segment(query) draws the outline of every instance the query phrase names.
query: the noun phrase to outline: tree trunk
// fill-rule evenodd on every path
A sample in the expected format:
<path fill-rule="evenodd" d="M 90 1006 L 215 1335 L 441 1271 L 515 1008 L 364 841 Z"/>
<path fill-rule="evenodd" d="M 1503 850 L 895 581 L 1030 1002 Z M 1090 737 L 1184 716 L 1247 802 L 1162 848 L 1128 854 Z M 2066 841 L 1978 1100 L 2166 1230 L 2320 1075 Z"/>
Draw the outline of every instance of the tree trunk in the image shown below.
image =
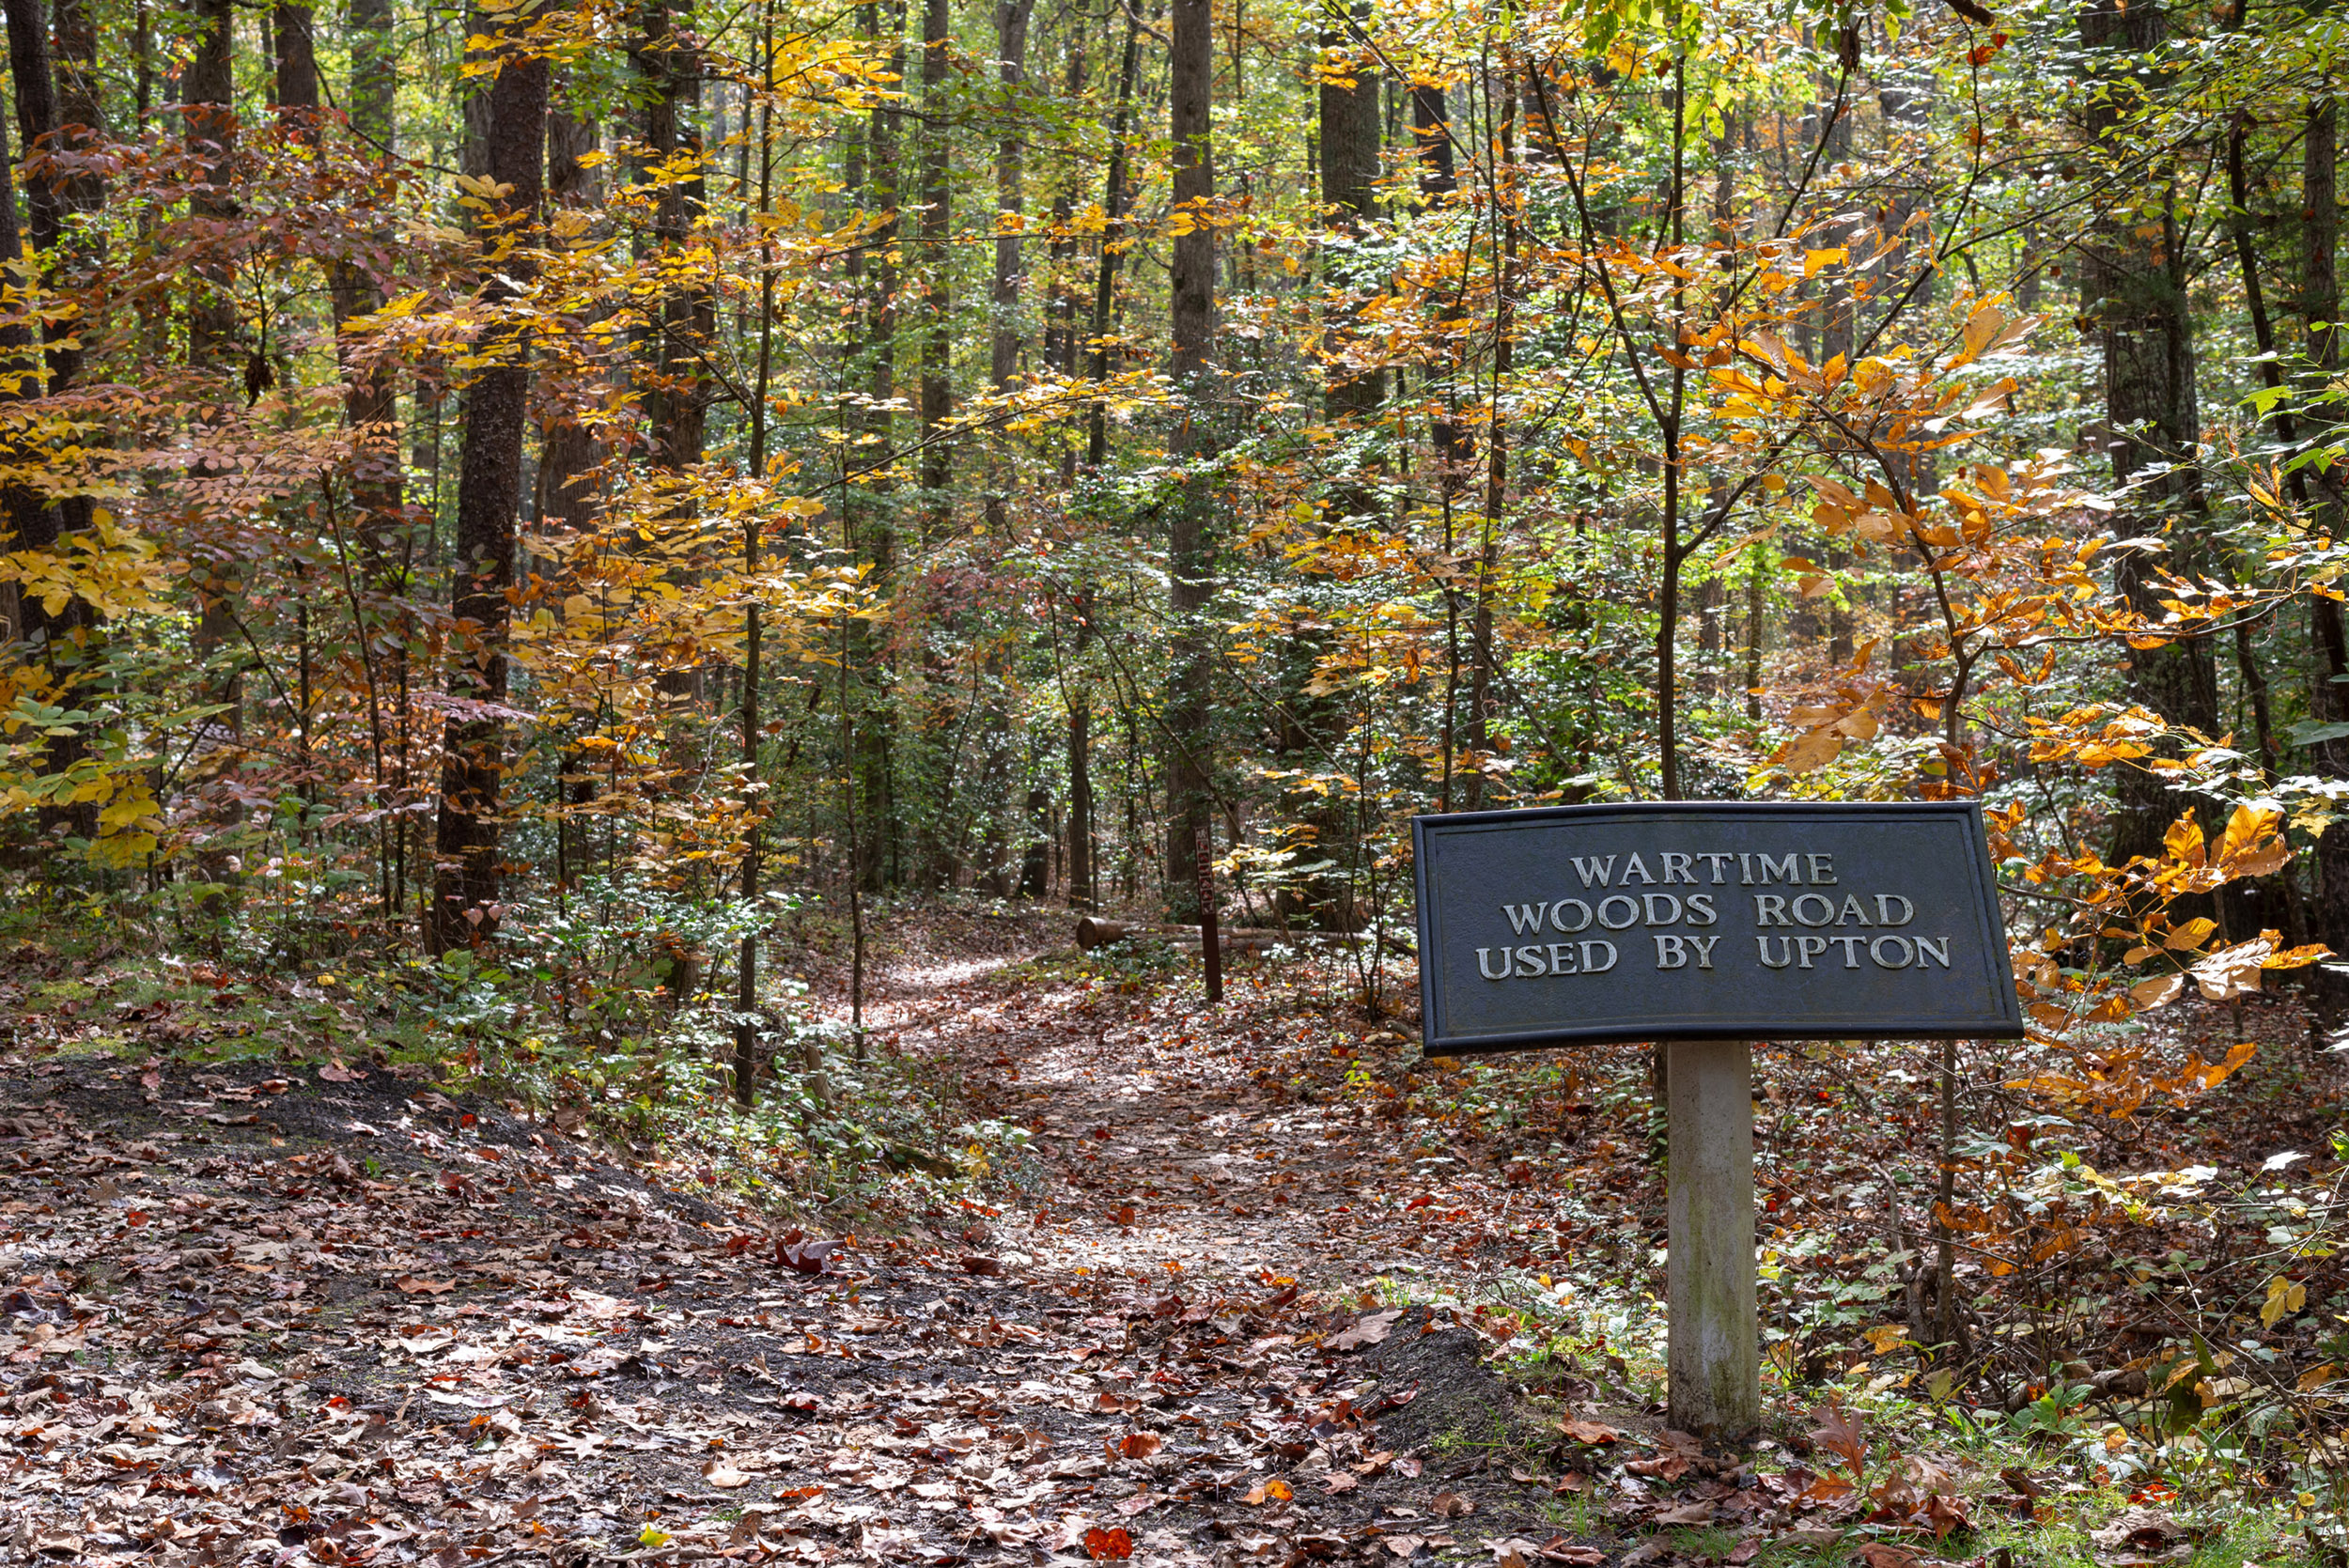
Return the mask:
<path fill-rule="evenodd" d="M 578 416 L 576 399 L 551 399 L 542 427 L 537 482 L 538 511 L 541 521 L 580 534 L 597 529 L 601 516 L 600 497 L 592 475 L 603 457 L 594 434 Z M 546 143 L 547 192 L 550 206 L 581 211 L 599 206 L 599 182 L 594 167 L 581 161 L 599 146 L 597 122 L 578 116 L 569 107 L 570 84 L 552 85 Z M 588 236 L 581 236 L 581 245 L 594 242 Z"/>
<path fill-rule="evenodd" d="M 484 215 L 480 240 L 486 250 L 480 298 L 494 315 L 474 348 L 482 361 L 466 397 L 452 582 L 453 646 L 450 695 L 465 703 L 504 704 L 507 688 L 506 643 L 530 376 L 527 341 L 521 329 L 493 318 L 533 276 L 524 245 L 543 194 L 542 157 L 549 94 L 549 69 L 544 58 L 521 57 L 505 64 L 485 91 L 484 147 L 489 179 L 513 189 Z M 502 722 L 496 716 L 453 711 L 445 726 L 431 928 L 433 945 L 443 950 L 489 938 L 496 927 L 501 837 Z"/>
<path fill-rule="evenodd" d="M 1212 452 L 1210 346 L 1215 307 L 1214 181 L 1210 113 L 1214 69 L 1212 0 L 1173 0 L 1170 101 L 1173 217 L 1181 227 L 1172 242 L 1172 374 L 1180 401 L 1171 456 L 1187 466 Z M 1196 918 L 1198 849 L 1201 835 L 1212 831 L 1211 654 L 1204 613 L 1212 596 L 1214 565 L 1208 523 L 1212 488 L 1196 473 L 1187 473 L 1171 515 L 1169 560 L 1173 641 L 1166 718 L 1170 746 L 1164 896 L 1178 919 Z"/>
<path fill-rule="evenodd" d="M 1009 392 L 1017 366 L 1019 343 L 1017 318 L 1019 295 L 1022 243 L 1019 229 L 1023 212 L 1024 145 L 1020 129 L 1019 97 L 1024 75 L 1029 26 L 1034 0 L 996 0 L 998 65 L 1004 101 L 999 107 L 1000 123 L 1008 128 L 996 146 L 997 220 L 990 297 L 990 384 L 998 397 Z M 996 458 L 986 505 L 989 530 L 999 536 L 1007 526 L 1007 489 L 1011 481 L 1011 438 L 1002 434 L 991 443 Z"/>
<path fill-rule="evenodd" d="M 290 111 L 295 133 L 314 138 L 319 96 L 311 6 L 302 0 L 279 0 L 272 14 L 274 49 L 273 103 L 279 111 Z"/>
<path fill-rule="evenodd" d="M 1318 94 L 1319 150 L 1322 201 L 1330 210 L 1333 228 L 1324 241 L 1324 271 L 1340 290 L 1353 289 L 1375 280 L 1355 259 L 1355 248 L 1367 238 L 1369 223 L 1377 215 L 1375 183 L 1381 172 L 1382 130 L 1379 109 L 1379 68 L 1376 55 L 1358 48 L 1354 35 L 1335 9 L 1326 12 L 1321 39 L 1325 51 L 1346 54 L 1353 85 L 1342 85 L 1325 76 Z M 1324 407 L 1332 420 L 1359 419 L 1378 408 L 1384 397 L 1383 370 L 1350 371 L 1341 364 L 1330 367 Z M 1332 304 L 1326 329 L 1333 348 L 1344 349 L 1347 326 L 1359 313 L 1343 303 Z M 1361 512 L 1372 502 L 1367 492 L 1357 486 L 1341 493 L 1340 515 Z M 1354 14 L 1357 24 L 1367 19 L 1368 6 L 1358 0 Z"/>
<path fill-rule="evenodd" d="M 1107 379 L 1109 351 L 1105 340 L 1111 329 L 1118 276 L 1123 257 L 1123 223 L 1128 196 L 1130 116 L 1139 66 L 1138 54 L 1139 19 L 1132 8 L 1137 0 L 1127 0 L 1128 25 L 1121 55 L 1104 182 L 1105 223 L 1097 264 L 1091 329 L 1094 341 L 1088 371 L 1097 384 Z M 1097 399 L 1089 410 L 1086 463 L 1097 472 L 1107 461 L 1107 422 L 1105 403 Z"/>
<path fill-rule="evenodd" d="M 2184 286 L 2185 248 L 2173 218 L 2164 215 L 2153 225 L 2139 215 L 2107 219 L 2089 239 L 2084 293 L 2102 351 L 2109 452 L 2116 481 L 2130 491 L 2123 534 L 2170 536 L 2172 545 L 2163 560 L 2128 551 L 2115 567 L 2116 589 L 2133 609 L 2157 622 L 2164 617 L 2159 570 L 2190 572 L 2201 566 L 2202 494 L 2193 463 L 2199 436 L 2192 337 Z M 2215 662 L 2208 637 L 2196 636 L 2127 654 L 2130 696 L 2170 721 L 2215 736 L 2220 731 Z M 2119 772 L 2114 841 L 2107 858 L 2117 864 L 2135 855 L 2158 854 L 2167 826 L 2197 801 L 2144 769 L 2129 768 Z M 2078 14 L 2082 43 L 2116 61 L 2135 58 L 2163 43 L 2167 16 L 2158 5 L 2092 0 Z M 2101 99 L 2090 116 L 2090 134 L 2102 146 L 2118 112 Z M 2139 234 L 2151 225 L 2156 240 Z"/>
<path fill-rule="evenodd" d="M 2341 302 L 2336 260 L 2340 241 L 2337 100 L 2326 97 L 2310 104 L 2304 121 L 2302 169 L 2302 235 L 2300 309 L 2307 364 L 2303 378 L 2308 392 L 2320 392 L 2338 374 L 2341 360 L 2339 320 Z M 2349 719 L 2349 648 L 2345 648 L 2341 609 L 2338 600 L 2315 596 L 2311 600 L 2315 639 L 2320 657 L 2311 710 L 2317 720 L 2337 722 Z M 2315 937 L 2339 953 L 2349 952 L 2349 831 L 2330 831 L 2316 839 Z M 2338 536 L 2344 522 L 2337 469 L 2319 479 L 2319 498 L 2313 510 L 2318 532 Z M 2323 741 L 2312 748 L 2318 772 L 2330 779 L 2349 778 L 2349 739 Z M 2332 440 L 2339 421 L 2334 405 L 2314 399 L 2304 405 L 2310 439 L 2320 443 Z M 2349 995 L 2349 985 L 2338 975 L 2321 975 L 2318 989 L 2327 1014 L 2337 1017 Z"/>
<path fill-rule="evenodd" d="M 1518 224 L 1514 179 L 1517 92 L 1516 75 L 1506 72 L 1501 124 L 1497 127 L 1498 164 L 1496 182 L 1501 186 L 1496 251 L 1484 515 L 1479 520 L 1479 546 L 1470 638 L 1470 665 L 1467 749 L 1470 769 L 1464 782 L 1467 810 L 1483 810 L 1485 788 L 1483 767 L 1490 748 L 1489 725 L 1493 710 L 1492 684 L 1496 664 L 1491 587 L 1498 565 L 1498 529 L 1507 497 L 1508 433 L 1501 403 L 1502 388 L 1513 368 L 1513 297 Z"/>
<path fill-rule="evenodd" d="M 921 78 L 926 119 L 923 135 L 920 237 L 926 290 L 920 396 L 922 453 L 920 465 L 926 545 L 943 537 L 952 524 L 948 489 L 952 475 L 951 446 L 942 432 L 953 412 L 951 368 L 951 147 L 955 128 L 950 121 L 948 84 L 951 26 L 949 0 L 925 0 Z"/>
<path fill-rule="evenodd" d="M 882 460 L 892 452 L 894 436 L 896 295 L 900 277 L 896 256 L 903 232 L 901 210 L 903 100 L 894 96 L 869 109 L 866 125 L 869 165 L 862 205 L 879 216 L 866 248 L 872 283 L 863 297 L 867 370 L 864 444 L 859 449 L 864 462 Z M 895 879 L 901 839 L 894 795 L 894 709 L 886 700 L 862 704 L 854 740 L 860 793 L 871 830 L 860 835 L 862 889 L 877 892 Z M 873 593 L 885 599 L 894 589 L 896 526 L 889 497 L 894 486 L 887 473 L 874 474 L 863 488 L 874 504 L 858 536 Z M 905 70 L 906 6 L 896 0 L 887 8 L 891 74 L 901 79 Z M 866 666 L 872 679 L 886 681 L 887 639 L 876 637 Z M 860 26 L 878 38 L 884 8 L 876 4 L 860 11 Z"/>

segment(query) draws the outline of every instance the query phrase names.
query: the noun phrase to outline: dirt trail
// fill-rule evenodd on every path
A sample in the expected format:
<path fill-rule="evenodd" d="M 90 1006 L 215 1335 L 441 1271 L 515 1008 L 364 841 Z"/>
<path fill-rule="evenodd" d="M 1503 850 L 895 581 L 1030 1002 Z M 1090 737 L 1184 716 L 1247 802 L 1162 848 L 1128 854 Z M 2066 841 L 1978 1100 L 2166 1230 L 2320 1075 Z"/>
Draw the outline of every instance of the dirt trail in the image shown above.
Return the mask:
<path fill-rule="evenodd" d="M 1453 1556 L 1600 1560 L 1565 1533 L 1554 1473 L 1468 1327 L 1365 1298 L 1362 1281 L 1398 1264 L 1435 1268 L 1395 1196 L 1449 1158 L 1325 1094 L 1356 1033 L 1243 978 L 1213 1018 L 1156 986 L 1120 996 L 1073 970 L 965 952 L 907 960 L 884 978 L 873 1021 L 896 1048 L 958 1064 L 981 1110 L 1034 1129 L 1033 1144 L 976 1196 L 919 1215 L 901 1234 L 832 1250 L 645 1183 L 539 1126 L 381 1071 L 334 1081 L 305 1069 L 140 1067 L 100 1056 L 20 1063 L 0 1080 L 0 1160 L 18 1179 L 0 1217 L 0 1349 L 17 1469 L 0 1484 L 14 1558 L 117 1563 L 801 1560 L 1273 1562 Z"/>

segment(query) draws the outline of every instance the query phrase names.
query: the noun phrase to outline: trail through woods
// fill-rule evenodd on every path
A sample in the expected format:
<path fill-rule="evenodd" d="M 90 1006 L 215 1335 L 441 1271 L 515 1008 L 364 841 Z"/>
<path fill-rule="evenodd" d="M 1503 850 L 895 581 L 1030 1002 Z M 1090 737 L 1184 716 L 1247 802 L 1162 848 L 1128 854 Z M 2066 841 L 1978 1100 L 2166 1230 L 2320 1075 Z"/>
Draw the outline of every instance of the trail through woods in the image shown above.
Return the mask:
<path fill-rule="evenodd" d="M 1105 986 L 1056 949 L 1058 929 L 1031 919 L 916 932 L 879 970 L 871 1044 L 954 1067 L 981 1114 L 1033 1129 L 962 1196 L 934 1196 L 874 1228 L 789 1224 L 653 1184 L 541 1124 L 434 1089 L 418 1068 L 186 1061 L 55 1048 L 95 1023 L 157 1047 L 200 1026 L 194 1009 L 26 1017 L 0 1089 L 0 1336 L 11 1467 L 0 1475 L 12 1559 L 132 1563 L 744 1561 L 1749 1561 L 1770 1545 L 1852 1542 L 1863 1510 L 1900 1564 L 1968 1521 L 1955 1458 L 1879 1456 L 1861 1492 L 1834 1484 L 1837 1448 L 1868 1442 L 1774 1394 L 1778 1443 L 1717 1458 L 1663 1427 L 1647 1376 L 1599 1338 L 1541 1362 L 1503 1304 L 1543 1256 L 1637 1294 L 1651 1278 L 1661 1179 L 1623 1128 L 1557 1085 L 1553 1115 L 1594 1165 L 1583 1199 L 1561 1195 L 1567 1163 L 1408 1114 L 1408 1097 L 1343 1091 L 1349 1070 L 1404 1083 L 1414 1048 L 1273 966 L 1240 969 L 1229 1002 L 1210 1015 L 1181 982 Z"/>

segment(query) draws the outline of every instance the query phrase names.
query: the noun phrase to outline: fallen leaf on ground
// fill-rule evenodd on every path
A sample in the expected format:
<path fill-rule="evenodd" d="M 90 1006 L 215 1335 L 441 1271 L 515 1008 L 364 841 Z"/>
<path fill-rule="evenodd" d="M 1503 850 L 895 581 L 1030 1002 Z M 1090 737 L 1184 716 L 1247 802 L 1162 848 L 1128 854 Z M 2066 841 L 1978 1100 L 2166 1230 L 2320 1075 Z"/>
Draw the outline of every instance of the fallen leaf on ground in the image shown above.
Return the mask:
<path fill-rule="evenodd" d="M 1369 1314 L 1332 1338 L 1329 1343 L 1332 1349 L 1346 1350 L 1382 1343 L 1387 1339 L 1402 1313 L 1400 1308 Z"/>
<path fill-rule="evenodd" d="M 1089 1558 L 1095 1560 L 1120 1560 L 1132 1558 L 1135 1545 L 1128 1531 L 1122 1528 L 1105 1528 L 1097 1526 L 1087 1529 L 1082 1539 L 1082 1545 Z"/>

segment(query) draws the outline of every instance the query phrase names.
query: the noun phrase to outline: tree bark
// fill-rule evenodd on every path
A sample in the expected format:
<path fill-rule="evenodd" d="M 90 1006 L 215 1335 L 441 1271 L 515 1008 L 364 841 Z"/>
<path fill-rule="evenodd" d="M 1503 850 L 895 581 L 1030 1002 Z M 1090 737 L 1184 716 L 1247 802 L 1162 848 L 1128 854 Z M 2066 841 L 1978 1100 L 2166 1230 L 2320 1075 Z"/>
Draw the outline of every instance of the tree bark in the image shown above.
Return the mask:
<path fill-rule="evenodd" d="M 998 66 L 1004 101 L 999 106 L 1000 121 L 1006 129 L 996 145 L 997 220 L 990 297 L 990 384 L 998 397 L 1009 393 L 1017 367 L 1019 341 L 1017 318 L 1021 279 L 1024 156 L 1023 133 L 1019 128 L 1019 93 L 1024 79 L 1029 27 L 1034 0 L 996 0 Z M 1006 524 L 1007 487 L 1010 482 L 1010 437 L 1001 436 L 993 443 L 997 459 L 986 504 L 990 530 L 1000 536 Z"/>
<path fill-rule="evenodd" d="M 1109 349 L 1105 340 L 1111 329 L 1118 278 L 1123 257 L 1123 230 L 1128 179 L 1130 112 L 1139 70 L 1138 50 L 1139 20 L 1132 9 L 1135 0 L 1125 0 L 1128 22 L 1119 68 L 1104 185 L 1104 224 L 1096 272 L 1091 331 L 1094 341 L 1089 362 L 1089 374 L 1097 384 L 1107 379 Z M 1086 465 L 1097 472 L 1107 461 L 1107 420 L 1105 404 L 1097 398 L 1089 409 Z"/>
<path fill-rule="evenodd" d="M 311 6 L 299 0 L 279 0 L 272 14 L 274 53 L 273 101 L 278 110 L 293 112 L 296 133 L 314 137 L 320 99 L 316 56 Z"/>
<path fill-rule="evenodd" d="M 1381 171 L 1382 132 L 1379 99 L 1380 75 L 1376 56 L 1358 48 L 1355 34 L 1333 11 L 1327 12 L 1321 40 L 1325 51 L 1348 54 L 1353 72 L 1350 87 L 1324 78 L 1318 93 L 1318 140 L 1322 203 L 1331 210 L 1332 231 L 1324 240 L 1325 272 L 1338 287 L 1347 290 L 1371 281 L 1356 262 L 1354 249 L 1363 241 L 1377 213 L 1375 182 Z M 1384 370 L 1351 371 L 1340 365 L 1331 367 L 1324 403 L 1332 421 L 1361 417 L 1377 409 L 1384 396 Z M 1343 304 L 1332 304 L 1325 330 L 1333 349 L 1343 351 L 1346 330 L 1359 312 Z M 1346 512 L 1359 512 L 1370 498 L 1357 486 L 1345 493 Z M 1353 12 L 1357 26 L 1368 18 L 1368 6 L 1358 2 Z"/>
<path fill-rule="evenodd" d="M 953 411 L 951 367 L 951 147 L 953 133 L 947 86 L 951 25 L 949 0 L 925 0 L 921 78 L 926 119 L 922 140 L 920 241 L 925 287 L 920 394 L 922 454 L 920 461 L 925 544 L 942 538 L 951 524 L 951 505 L 947 491 L 952 476 L 951 447 L 942 431 Z"/>
<path fill-rule="evenodd" d="M 494 318 L 534 273 L 524 246 L 543 196 L 543 149 L 549 94 L 549 68 L 543 56 L 506 60 L 485 92 L 484 144 L 489 179 L 512 189 L 482 215 L 479 231 L 485 256 L 481 299 L 493 317 L 474 349 L 483 360 L 466 397 L 452 585 L 455 659 L 450 674 L 450 695 L 462 702 L 503 705 L 507 692 L 506 644 L 530 375 L 527 341 L 521 329 Z M 495 932 L 501 842 L 502 722 L 496 716 L 459 710 L 446 722 L 430 929 L 435 947 L 443 950 L 487 939 Z"/>
<path fill-rule="evenodd" d="M 2203 496 L 2194 464 L 2199 435 L 2192 334 L 2184 286 L 2185 246 L 2166 202 L 2158 220 L 2129 214 L 2103 220 L 2090 239 L 2083 291 L 2102 354 L 2109 454 L 2116 481 L 2130 493 L 2123 533 L 2151 536 L 2168 532 L 2172 544 L 2164 560 L 2132 550 L 2115 567 L 2115 588 L 2134 610 L 2156 621 L 2164 617 L 2159 570 L 2189 572 L 2201 566 Z M 2130 696 L 2170 721 L 2216 737 L 2220 728 L 2215 660 L 2208 637 L 2195 636 L 2127 653 Z M 2196 798 L 2167 786 L 2157 775 L 2133 767 L 2119 773 L 2111 862 L 2159 852 L 2165 830 Z M 2079 11 L 2080 40 L 2091 51 L 2120 61 L 2159 47 L 2167 36 L 2167 15 L 2159 5 L 2092 0 Z M 2105 146 L 2122 113 L 2112 96 L 2125 86 L 2115 66 L 2089 117 L 2092 139 Z M 2148 241 L 2139 230 L 2151 226 L 2158 237 Z"/>
<path fill-rule="evenodd" d="M 1171 457 L 1186 469 L 1212 450 L 1210 348 L 1215 307 L 1214 175 L 1210 116 L 1214 67 L 1212 0 L 1173 0 L 1170 101 L 1174 235 L 1171 272 L 1172 374 L 1180 400 Z M 1204 613 L 1214 591 L 1214 563 L 1208 521 L 1213 491 L 1201 474 L 1186 472 L 1170 522 L 1170 605 L 1174 626 L 1166 719 L 1170 744 L 1164 896 L 1177 919 L 1196 918 L 1198 846 L 1212 827 L 1211 656 Z"/>

